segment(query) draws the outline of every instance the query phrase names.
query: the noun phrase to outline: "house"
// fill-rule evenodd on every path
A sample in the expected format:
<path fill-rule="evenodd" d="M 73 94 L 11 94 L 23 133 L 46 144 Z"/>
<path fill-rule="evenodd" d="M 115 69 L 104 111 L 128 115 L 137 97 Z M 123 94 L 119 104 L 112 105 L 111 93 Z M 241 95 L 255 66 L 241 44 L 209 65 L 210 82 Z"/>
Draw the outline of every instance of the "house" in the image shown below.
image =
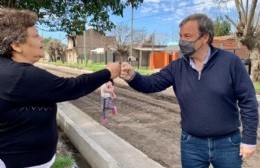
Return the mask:
<path fill-rule="evenodd" d="M 84 34 L 76 36 L 76 44 L 77 52 L 79 56 L 81 59 L 84 58 L 85 53 L 88 60 L 93 60 L 94 62 L 100 60 L 100 58 L 96 58 L 101 56 L 102 55 L 104 57 L 105 52 L 102 54 L 99 51 L 99 54 L 96 54 L 95 51 L 97 49 L 103 48 L 104 50 L 105 51 L 106 51 L 108 47 L 115 47 L 116 43 L 115 42 L 115 38 L 112 36 L 105 36 L 98 32 L 93 29 L 87 29 Z M 84 47 L 85 44 L 85 49 Z"/>
<path fill-rule="evenodd" d="M 247 70 L 250 75 L 251 73 L 251 66 L 250 55 L 249 51 L 246 46 L 242 45 L 238 39 L 233 35 L 228 35 L 230 36 L 218 36 L 214 37 L 212 45 L 219 48 L 226 50 L 227 50 L 234 53 L 239 57 L 241 58 L 244 63 Z"/>
<path fill-rule="evenodd" d="M 74 37 L 76 36 L 68 36 L 68 40 L 67 53 L 67 62 L 74 63 L 76 63 L 78 59 L 78 54 L 76 48 L 76 42 Z"/>
<path fill-rule="evenodd" d="M 151 69 L 163 68 L 163 67 L 167 66 L 170 62 L 179 58 L 179 48 L 178 43 L 171 43 L 164 47 L 160 46 L 142 46 L 133 48 L 133 56 L 137 57 L 137 62 L 132 64 L 135 65 L 141 66 L 145 67 L 149 67 Z M 219 48 L 233 52 L 237 55 L 242 59 L 248 59 L 249 57 L 249 52 L 246 46 L 243 46 L 234 36 L 230 35 L 231 36 L 222 36 L 214 37 L 214 39 L 212 45 Z"/>
<path fill-rule="evenodd" d="M 84 34 L 80 36 L 76 36 L 75 44 L 76 46 L 76 50 L 74 53 L 74 58 L 76 53 L 82 60 L 86 54 L 87 60 L 91 60 L 94 62 L 99 62 L 122 61 L 129 61 L 127 57 L 119 58 L 121 57 L 116 56 L 116 42 L 114 37 L 110 36 L 105 36 L 99 33 L 93 29 L 88 29 Z M 144 45 L 134 46 L 133 49 L 132 56 L 136 58 L 135 60 L 130 63 L 135 66 L 142 67 L 146 67 L 152 69 L 159 69 L 167 66 L 170 62 L 179 58 L 179 48 L 178 43 L 174 43 L 167 45 Z M 216 47 L 236 53 L 240 57 L 244 59 L 249 58 L 249 53 L 246 47 L 241 44 L 235 37 L 230 35 L 231 36 L 219 36 L 214 38 L 212 45 Z M 84 48 L 84 43 L 86 47 Z"/>
<path fill-rule="evenodd" d="M 239 41 L 234 35 L 230 35 L 228 36 L 218 36 L 214 37 L 212 45 L 219 48 L 233 52 L 237 55 L 242 59 L 248 59 L 249 57 L 249 52 L 246 46 L 243 46 Z"/>
<path fill-rule="evenodd" d="M 177 44 L 171 44 L 167 46 L 165 45 L 142 45 L 138 47 L 134 47 L 133 50 L 133 56 L 137 58 L 137 61 L 136 61 L 131 64 L 135 65 L 138 65 L 138 67 L 147 67 L 151 69 L 158 69 L 162 68 L 166 66 L 172 61 L 177 59 L 178 57 L 179 48 Z"/>

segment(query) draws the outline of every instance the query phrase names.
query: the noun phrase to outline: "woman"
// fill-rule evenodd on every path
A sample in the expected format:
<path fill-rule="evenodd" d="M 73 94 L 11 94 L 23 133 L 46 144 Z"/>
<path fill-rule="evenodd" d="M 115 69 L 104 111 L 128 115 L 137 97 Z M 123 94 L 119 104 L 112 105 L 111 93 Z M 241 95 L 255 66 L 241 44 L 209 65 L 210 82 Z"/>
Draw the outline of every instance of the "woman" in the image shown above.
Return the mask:
<path fill-rule="evenodd" d="M 54 161 L 58 136 L 56 118 L 57 107 L 55 103 L 69 100 L 76 99 L 93 91 L 106 82 L 119 76 L 120 66 L 118 63 L 112 63 L 107 65 L 106 69 L 90 74 L 84 74 L 74 78 L 65 78 L 56 76 L 46 71 L 32 65 L 37 62 L 44 56 L 43 39 L 38 33 L 35 25 L 38 20 L 37 15 L 33 12 L 26 10 L 5 9 L 0 9 L 0 101 L 0 167 L 15 168 L 40 166 L 41 167 L 50 167 Z"/>

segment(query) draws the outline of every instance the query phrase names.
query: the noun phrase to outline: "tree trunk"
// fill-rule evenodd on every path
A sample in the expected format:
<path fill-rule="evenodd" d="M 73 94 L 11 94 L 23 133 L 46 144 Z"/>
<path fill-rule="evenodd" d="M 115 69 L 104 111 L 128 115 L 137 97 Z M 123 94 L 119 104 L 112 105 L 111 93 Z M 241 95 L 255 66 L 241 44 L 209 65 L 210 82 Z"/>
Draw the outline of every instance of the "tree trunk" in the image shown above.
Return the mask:
<path fill-rule="evenodd" d="M 250 52 L 250 58 L 252 63 L 252 67 L 251 71 L 252 73 L 251 72 L 251 77 L 254 82 L 256 82 L 260 83 L 260 58 L 259 49 L 257 48 L 253 48 Z"/>

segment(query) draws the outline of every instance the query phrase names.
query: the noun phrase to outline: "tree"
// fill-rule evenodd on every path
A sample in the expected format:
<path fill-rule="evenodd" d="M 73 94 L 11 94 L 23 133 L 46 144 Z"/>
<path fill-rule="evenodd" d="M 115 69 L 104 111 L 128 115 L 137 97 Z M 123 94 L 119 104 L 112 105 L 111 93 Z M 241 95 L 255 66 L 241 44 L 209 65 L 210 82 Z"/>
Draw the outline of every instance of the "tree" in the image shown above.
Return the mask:
<path fill-rule="evenodd" d="M 118 24 L 112 31 L 112 36 L 114 36 L 116 40 L 116 51 L 118 56 L 120 56 L 120 60 L 121 62 L 123 61 L 123 57 L 128 56 L 130 55 L 129 50 L 130 52 L 131 44 L 132 42 L 133 46 L 138 46 L 145 45 L 149 46 L 165 44 L 166 42 L 166 35 L 162 33 L 158 33 L 156 34 L 154 33 L 147 36 L 147 32 L 145 30 L 139 29 L 133 29 L 133 31 L 131 31 L 131 29 L 128 25 L 124 24 Z M 131 34 L 133 34 L 133 41 L 131 41 Z M 135 58 L 135 55 L 131 55 L 134 56 Z"/>
<path fill-rule="evenodd" d="M 248 49 L 250 53 L 250 58 L 252 62 L 252 72 L 251 76 L 253 81 L 258 82 L 260 82 L 260 34 L 259 23 L 260 13 L 259 9 L 255 8 L 257 7 L 258 0 L 250 0 L 252 1 L 244 0 L 234 0 L 236 8 L 238 15 L 238 23 L 237 23 L 228 16 L 226 15 L 227 20 L 236 28 L 236 35 L 237 37 L 243 45 L 247 46 Z M 231 0 L 218 0 L 220 4 L 221 3 L 226 3 Z"/>
<path fill-rule="evenodd" d="M 57 62 L 55 61 L 59 60 L 63 63 L 66 62 L 66 46 L 59 41 L 54 39 L 50 39 L 52 40 L 48 41 L 47 46 L 46 46 L 48 54 L 49 54 L 49 58 L 51 62 Z"/>
<path fill-rule="evenodd" d="M 45 49 L 48 45 L 50 41 L 55 40 L 54 38 L 50 37 L 46 38 L 45 38 L 43 42 L 43 46 Z"/>
<path fill-rule="evenodd" d="M 147 36 L 149 37 L 145 38 L 144 36 L 143 40 L 142 45 L 150 46 L 159 45 L 166 45 L 167 41 L 167 35 L 164 33 L 153 33 Z"/>
<path fill-rule="evenodd" d="M 114 23 L 110 21 L 109 15 L 110 13 L 114 15 L 122 16 L 124 8 L 129 5 L 127 2 L 122 2 L 119 0 L 5 0 L 0 2 L 0 7 L 4 7 L 29 9 L 36 12 L 38 14 L 40 23 L 48 25 L 51 31 L 64 31 L 69 35 L 75 33 L 78 35 L 82 34 L 85 29 L 85 26 L 88 21 L 88 25 L 92 27 L 99 32 L 103 33 L 115 27 Z M 140 0 L 132 0 L 135 2 Z"/>
<path fill-rule="evenodd" d="M 221 17 L 217 17 L 217 18 L 214 24 L 214 30 L 215 36 L 220 36 L 229 35 L 230 33 L 230 24 L 225 20 Z"/>
<path fill-rule="evenodd" d="M 144 39 L 144 34 L 145 34 L 144 30 L 133 30 L 133 39 L 135 39 L 131 42 L 130 37 L 131 36 L 131 32 L 130 27 L 124 24 L 119 24 L 121 25 L 117 25 L 112 31 L 112 35 L 115 37 L 116 41 L 116 49 L 117 53 L 120 57 L 120 60 L 123 61 L 123 57 L 128 55 L 128 54 L 130 47 L 131 43 L 133 43 L 133 45 L 136 45 L 141 43 Z"/>
<path fill-rule="evenodd" d="M 166 45 L 167 43 L 167 38 L 168 38 L 167 34 L 159 32 L 158 32 L 154 34 L 155 38 L 154 36 L 155 40 L 154 38 L 154 44 L 157 45 Z"/>
<path fill-rule="evenodd" d="M 133 21 L 134 9 L 137 9 L 140 4 L 143 3 L 143 0 L 127 0 L 126 3 L 126 5 L 131 5 L 131 29 L 130 38 L 131 36 L 130 41 L 131 39 L 130 48 L 130 56 L 132 56 L 133 39 Z"/>

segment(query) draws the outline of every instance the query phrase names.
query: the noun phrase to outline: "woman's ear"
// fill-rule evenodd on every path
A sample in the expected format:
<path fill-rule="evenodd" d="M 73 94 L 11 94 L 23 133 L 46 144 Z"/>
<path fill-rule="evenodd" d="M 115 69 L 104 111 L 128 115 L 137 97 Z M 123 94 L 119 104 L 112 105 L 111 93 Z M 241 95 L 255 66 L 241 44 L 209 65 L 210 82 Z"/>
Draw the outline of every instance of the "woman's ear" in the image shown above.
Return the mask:
<path fill-rule="evenodd" d="M 15 42 L 11 43 L 11 48 L 12 46 L 13 50 L 19 53 L 22 52 L 22 49 L 20 44 L 18 43 L 13 43 Z"/>

